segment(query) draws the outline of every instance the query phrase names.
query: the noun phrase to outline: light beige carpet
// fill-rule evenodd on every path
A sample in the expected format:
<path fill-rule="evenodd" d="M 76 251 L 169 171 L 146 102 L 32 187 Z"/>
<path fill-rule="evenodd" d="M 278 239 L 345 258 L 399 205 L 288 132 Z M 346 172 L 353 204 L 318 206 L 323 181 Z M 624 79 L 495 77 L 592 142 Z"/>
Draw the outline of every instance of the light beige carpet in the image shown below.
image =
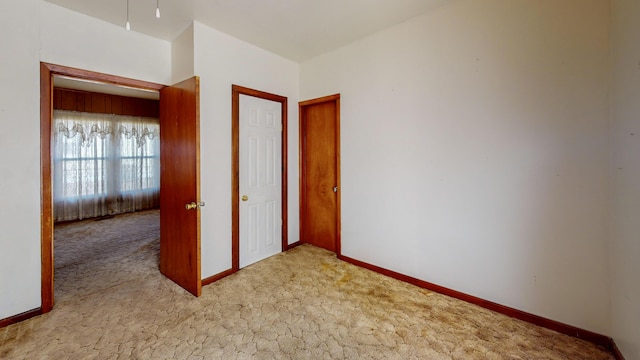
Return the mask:
<path fill-rule="evenodd" d="M 520 321 L 341 262 L 331 253 L 306 244 L 248 267 L 233 275 L 203 288 L 203 296 L 195 298 L 158 273 L 158 215 L 157 210 L 118 216 L 117 220 L 85 221 L 56 227 L 56 247 L 56 305 L 51 313 L 0 329 L 0 358 L 7 359 L 614 359 L 607 351 L 592 344 Z"/>

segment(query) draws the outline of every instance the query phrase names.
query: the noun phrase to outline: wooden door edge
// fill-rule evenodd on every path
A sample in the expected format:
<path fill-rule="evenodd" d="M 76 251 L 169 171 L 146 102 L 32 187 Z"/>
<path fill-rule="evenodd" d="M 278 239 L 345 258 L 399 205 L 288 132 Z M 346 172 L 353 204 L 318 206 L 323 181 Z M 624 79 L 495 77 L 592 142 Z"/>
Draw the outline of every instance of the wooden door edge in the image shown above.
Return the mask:
<path fill-rule="evenodd" d="M 165 189 L 183 191 L 193 196 L 190 201 L 201 202 L 200 137 L 200 78 L 196 75 L 169 86 L 163 87 L 160 91 L 160 101 L 161 105 L 160 118 L 160 142 L 161 146 L 160 157 L 161 166 L 160 183 L 166 185 Z M 161 221 L 160 238 L 160 271 L 166 277 L 194 296 L 199 297 L 202 293 L 201 258 L 201 212 L 198 207 L 193 214 L 194 220 L 187 214 L 189 226 L 195 220 L 195 232 L 186 237 L 184 241 L 177 240 L 170 236 L 165 237 L 168 222 L 162 222 L 170 219 L 171 211 L 165 213 L 163 209 L 168 205 L 176 205 L 172 202 L 166 204 L 170 196 L 162 196 L 166 193 L 161 189 L 160 201 L 161 207 L 160 217 Z M 180 173 L 181 169 L 170 169 L 171 162 L 171 144 L 175 145 L 175 141 L 165 141 L 177 134 L 178 139 L 187 141 L 192 148 L 184 150 L 191 155 L 184 164 L 189 167 L 189 178 L 196 183 L 191 183 L 183 190 L 179 185 L 177 189 L 170 188 L 168 184 L 173 182 L 172 170 Z M 173 116 L 182 113 L 185 117 L 185 125 L 189 124 L 188 131 L 176 130 L 182 127 L 172 121 Z M 176 263 L 172 250 L 176 250 L 181 256 Z M 179 211 L 184 211 L 183 205 L 179 204 Z M 172 229 L 175 225 L 173 224 L 167 228 Z M 163 125 L 168 127 L 163 130 Z"/>

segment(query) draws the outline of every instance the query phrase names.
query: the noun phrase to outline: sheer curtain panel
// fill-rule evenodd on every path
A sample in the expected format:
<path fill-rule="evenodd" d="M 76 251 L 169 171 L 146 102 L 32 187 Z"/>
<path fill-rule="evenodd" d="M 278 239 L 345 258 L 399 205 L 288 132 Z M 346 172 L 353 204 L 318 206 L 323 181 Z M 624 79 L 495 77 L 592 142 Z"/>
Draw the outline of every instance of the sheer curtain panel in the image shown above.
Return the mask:
<path fill-rule="evenodd" d="M 54 217 L 56 221 L 67 221 L 154 208 L 159 207 L 159 119 L 139 117 L 55 110 L 53 135 Z"/>

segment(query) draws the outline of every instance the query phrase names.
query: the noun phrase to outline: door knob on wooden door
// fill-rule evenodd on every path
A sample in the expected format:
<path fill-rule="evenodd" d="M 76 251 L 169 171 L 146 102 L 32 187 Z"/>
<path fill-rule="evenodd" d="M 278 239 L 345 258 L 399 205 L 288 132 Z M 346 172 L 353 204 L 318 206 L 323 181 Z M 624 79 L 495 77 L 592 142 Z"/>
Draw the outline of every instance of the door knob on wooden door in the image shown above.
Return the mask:
<path fill-rule="evenodd" d="M 188 210 L 197 209 L 205 206 L 205 203 L 202 201 L 198 203 L 192 202 L 190 204 L 186 204 L 185 206 L 186 210 Z"/>
<path fill-rule="evenodd" d="M 196 202 L 191 202 L 190 204 L 186 204 L 185 206 L 186 210 L 198 209 L 196 208 L 198 208 L 198 204 L 194 203 Z"/>

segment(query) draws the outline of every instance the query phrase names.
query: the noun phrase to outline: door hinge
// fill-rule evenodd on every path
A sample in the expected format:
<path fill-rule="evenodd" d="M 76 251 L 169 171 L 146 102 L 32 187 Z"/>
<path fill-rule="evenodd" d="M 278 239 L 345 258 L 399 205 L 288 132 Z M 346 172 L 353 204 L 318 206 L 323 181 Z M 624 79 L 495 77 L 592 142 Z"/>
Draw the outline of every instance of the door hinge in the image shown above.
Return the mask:
<path fill-rule="evenodd" d="M 279 130 L 282 131 L 283 131 L 283 126 L 281 122 L 279 125 Z"/>

